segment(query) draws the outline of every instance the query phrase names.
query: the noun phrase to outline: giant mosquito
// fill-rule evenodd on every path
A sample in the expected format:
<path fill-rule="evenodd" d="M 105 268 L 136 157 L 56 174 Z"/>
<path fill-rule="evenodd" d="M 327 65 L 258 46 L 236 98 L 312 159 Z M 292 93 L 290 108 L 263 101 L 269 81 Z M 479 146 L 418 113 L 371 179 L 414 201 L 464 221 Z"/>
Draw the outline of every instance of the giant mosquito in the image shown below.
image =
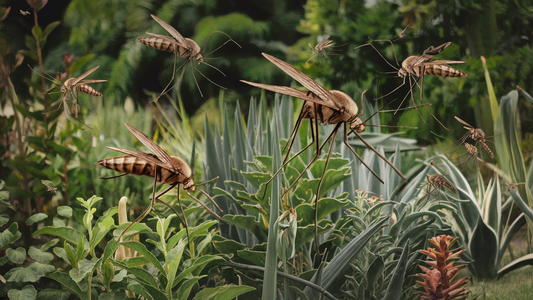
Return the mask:
<path fill-rule="evenodd" d="M 410 56 L 404 60 L 399 68 L 390 63 L 371 43 L 362 45 L 355 48 L 355 49 L 369 45 L 384 59 L 386 63 L 397 71 L 397 75 L 403 79 L 402 84 L 385 95 L 376 99 L 379 99 L 388 96 L 405 85 L 407 77 L 409 80 L 409 92 L 402 101 L 399 106 L 400 107 L 408 96 L 411 93 L 411 99 L 421 119 L 425 122 L 415 103 L 413 91 L 415 84 L 420 88 L 420 100 L 424 105 L 423 94 L 423 81 L 424 75 L 432 75 L 442 77 L 467 77 L 467 74 L 452 67 L 448 64 L 458 64 L 465 63 L 462 61 L 440 60 L 432 60 L 432 57 L 440 53 L 452 43 L 448 42 L 436 47 L 431 46 L 423 52 L 423 54 L 419 56 Z M 400 66 L 397 59 L 393 42 L 389 40 L 376 40 L 379 41 L 387 41 L 391 43 L 397 65 Z M 426 106 L 428 111 L 439 124 L 448 130 L 435 116 Z"/>
<path fill-rule="evenodd" d="M 105 178 L 106 179 L 113 178 L 129 174 L 150 176 L 154 178 L 154 182 L 151 202 L 149 206 L 139 217 L 123 230 L 118 239 L 134 224 L 142 220 L 153 208 L 155 201 L 159 202 L 170 208 L 178 217 L 185 226 L 188 234 L 188 226 L 186 217 L 179 196 L 179 187 L 183 184 L 183 188 L 191 198 L 197 202 L 216 218 L 220 221 L 220 217 L 203 203 L 190 193 L 197 189 L 202 193 L 222 212 L 221 208 L 214 201 L 206 192 L 196 186 L 192 178 L 192 172 L 189 166 L 181 159 L 175 156 L 171 156 L 144 134 L 131 126 L 127 124 L 125 124 L 129 131 L 155 154 L 149 154 L 132 150 L 113 147 L 106 147 L 108 148 L 128 155 L 106 159 L 94 163 L 105 168 L 125 173 L 117 176 Z M 183 216 L 183 220 L 175 209 L 168 204 L 160 200 L 159 198 L 177 186 L 178 190 L 178 202 Z M 157 182 L 172 185 L 155 197 L 156 186 Z"/>
<path fill-rule="evenodd" d="M 406 179 L 400 171 L 384 156 L 371 145 L 364 140 L 359 133 L 365 131 L 365 123 L 359 118 L 364 112 L 359 110 L 352 98 L 342 91 L 334 90 L 327 90 L 314 80 L 299 70 L 287 63 L 270 55 L 263 53 L 262 55 L 310 91 L 307 92 L 284 86 L 277 86 L 250 82 L 242 80 L 241 81 L 250 85 L 282 94 L 301 99 L 306 101 L 303 106 L 295 126 L 290 136 L 287 144 L 288 150 L 282 165 L 267 183 L 268 184 L 289 162 L 311 146 L 316 142 L 316 152 L 314 157 L 304 170 L 291 185 L 288 190 L 304 175 L 306 170 L 319 158 L 321 149 L 323 148 L 329 139 L 335 140 L 338 131 L 343 124 L 344 126 L 344 143 L 350 150 L 361 162 L 380 182 L 385 183 L 362 159 L 354 149 L 347 142 L 348 130 L 347 132 L 346 123 L 350 125 L 350 131 L 354 133 L 364 144 L 390 165 L 401 178 L 406 181 Z M 306 118 L 314 121 L 314 126 L 310 126 L 312 134 L 312 142 L 307 145 L 290 159 L 288 158 L 302 121 Z M 320 146 L 318 122 L 324 125 L 334 124 L 336 126 Z M 317 190 L 315 204 L 315 235 L 317 235 L 317 209 L 323 177 L 321 177 Z M 324 173 L 327 169 L 329 160 L 333 147 L 334 143 L 332 142 L 329 149 L 325 166 Z M 361 101 L 363 104 L 363 92 L 361 95 Z"/>
<path fill-rule="evenodd" d="M 201 96 L 203 96 L 195 76 L 194 73 L 195 68 L 192 62 L 193 58 L 198 64 L 202 63 L 211 67 L 225 76 L 225 74 L 220 70 L 212 65 L 205 62 L 199 45 L 193 40 L 189 38 L 185 38 L 174 28 L 166 22 L 154 15 L 150 16 L 161 25 L 171 36 L 147 33 L 153 37 L 145 37 L 137 39 L 138 41 L 147 46 L 163 51 L 175 53 L 174 66 L 171 80 L 155 101 L 168 92 L 176 85 L 181 82 L 187 64 L 191 61 L 192 74 Z M 169 88 L 175 77 L 177 56 L 187 59 L 177 70 L 183 68 L 178 82 L 173 86 Z M 216 51 L 226 44 L 231 41 L 241 48 L 239 44 L 233 40 L 230 36 L 223 32 L 215 31 L 212 34 L 216 32 L 224 34 L 230 38 L 225 43 L 218 47 L 210 53 L 208 55 Z M 212 81 L 197 69 L 196 69 L 203 77 L 213 84 L 225 90 L 226 88 Z M 204 47 L 204 52 L 207 44 L 208 38 Z"/>

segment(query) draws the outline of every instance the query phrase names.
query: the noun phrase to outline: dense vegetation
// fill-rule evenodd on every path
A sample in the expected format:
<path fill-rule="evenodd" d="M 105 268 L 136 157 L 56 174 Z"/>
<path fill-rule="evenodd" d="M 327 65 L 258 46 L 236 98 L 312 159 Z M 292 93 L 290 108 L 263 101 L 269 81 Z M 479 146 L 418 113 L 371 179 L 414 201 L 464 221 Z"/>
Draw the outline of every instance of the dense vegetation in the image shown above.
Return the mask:
<path fill-rule="evenodd" d="M 447 293 L 458 299 L 464 297 L 465 276 L 476 282 L 475 296 L 480 295 L 479 284 L 533 263 L 533 251 L 530 242 L 513 252 L 512 243 L 531 239 L 533 216 L 532 119 L 533 95 L 533 7 L 526 1 L 359 1 L 268 1 L 162 0 L 60 1 L 31 0 L 0 2 L 0 156 L 0 296 L 15 299 L 121 298 L 140 296 L 156 299 L 202 299 L 216 295 L 222 299 L 261 297 L 265 299 L 342 299 L 436 299 Z M 299 68 L 326 88 L 342 90 L 358 102 L 366 88 L 363 121 L 371 117 L 369 124 L 411 126 L 419 129 L 369 128 L 360 135 L 405 174 L 407 181 L 351 134 L 346 141 L 385 183 L 381 184 L 343 142 L 342 129 L 334 140 L 324 146 L 317 161 L 305 170 L 317 151 L 313 145 L 292 160 L 272 182 L 265 184 L 280 166 L 303 101 L 265 91 L 239 82 L 243 80 L 300 88 L 284 72 L 260 55 L 264 51 Z M 105 146 L 149 152 L 122 124 L 127 123 L 147 135 L 170 154 L 181 158 L 190 165 L 196 185 L 214 179 L 202 186 L 222 209 L 220 222 L 182 191 L 176 196 L 175 189 L 160 198 L 174 209 L 158 204 L 153 212 L 125 233 L 124 242 L 117 240 L 127 224 L 143 212 L 152 196 L 153 178 L 130 175 L 112 179 L 100 179 L 118 175 L 93 164 L 102 159 L 121 155 Z M 396 97 L 392 110 L 410 90 L 407 85 L 378 101 L 372 100 L 393 91 L 403 80 L 397 76 L 398 62 L 449 41 L 454 43 L 434 59 L 465 61 L 456 67 L 469 75 L 464 78 L 424 77 L 422 95 L 436 119 L 420 107 L 421 119 L 416 110 L 371 114 Z M 158 16 L 198 43 L 211 67 L 194 62 L 177 71 L 172 91 L 155 101 L 172 77 L 175 55 L 145 46 L 136 40 L 150 33 L 169 35 L 150 15 Z M 108 80 L 89 84 L 104 95 L 100 98 L 79 93 L 79 115 L 73 97 L 64 98 L 60 90 L 67 78 L 79 76 L 99 65 L 86 79 Z M 456 142 L 466 132 L 454 115 L 485 131 L 494 159 L 477 143 L 479 154 L 472 155 Z M 310 124 L 303 120 L 291 153 L 296 153 L 312 141 Z M 335 43 L 326 56 L 313 54 L 314 46 L 328 37 Z M 448 179 L 453 190 L 427 180 L 438 174 Z M 318 126 L 321 142 L 335 125 Z M 183 207 L 189 228 L 175 215 Z M 191 193 L 212 208 L 199 191 Z M 415 86 L 413 96 L 419 104 L 420 89 Z M 289 186 L 303 172 L 302 178 L 288 191 Z M 169 186 L 156 185 L 159 193 Z M 178 57 L 177 67 L 186 60 Z"/>

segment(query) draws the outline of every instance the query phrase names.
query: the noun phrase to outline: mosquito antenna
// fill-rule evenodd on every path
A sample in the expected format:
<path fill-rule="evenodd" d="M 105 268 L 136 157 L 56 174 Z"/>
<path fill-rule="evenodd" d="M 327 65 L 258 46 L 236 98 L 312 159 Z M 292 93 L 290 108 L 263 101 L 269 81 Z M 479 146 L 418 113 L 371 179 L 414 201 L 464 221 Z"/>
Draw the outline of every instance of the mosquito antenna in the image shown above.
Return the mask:
<path fill-rule="evenodd" d="M 226 77 L 225 73 L 224 73 L 220 70 L 214 66 L 205 62 L 200 62 L 216 70 L 220 73 L 225 77 Z"/>
<path fill-rule="evenodd" d="M 383 42 L 389 42 L 391 44 L 393 51 L 393 52 L 397 65 L 400 66 L 400 64 L 399 64 L 395 50 L 395 48 L 393 42 L 390 40 L 374 40 L 372 41 Z M 370 39 L 372 40 L 371 37 Z"/>
<path fill-rule="evenodd" d="M 220 46 L 206 55 L 204 56 L 208 56 L 222 47 L 228 43 L 231 42 L 235 43 L 238 47 L 242 49 L 242 47 L 234 40 L 229 35 L 224 32 L 220 31 L 215 31 L 211 32 L 206 41 L 204 47 L 204 52 L 205 52 L 207 45 L 208 42 L 211 36 L 215 33 L 220 33 L 226 35 L 229 39 Z"/>
<path fill-rule="evenodd" d="M 52 76 L 49 74 L 43 71 L 43 74 L 49 77 L 49 78 L 44 77 L 43 75 L 36 71 L 32 68 L 31 67 L 28 63 L 27 66 L 35 73 L 39 75 L 39 76 L 51 81 L 54 83 L 59 84 L 57 83 L 62 84 Z"/>
<path fill-rule="evenodd" d="M 388 61 L 375 47 L 372 43 L 366 43 L 368 44 L 361 45 L 355 48 L 354 49 L 354 50 L 364 46 L 368 46 L 368 45 L 372 47 L 380 56 L 386 63 L 394 69 L 398 71 L 399 69 L 399 68 L 393 65 L 389 62 Z M 393 46 L 393 48 L 395 57 L 396 59 L 396 56 L 395 51 Z M 397 65 L 399 65 L 397 58 L 396 61 Z M 370 39 L 373 41 L 375 41 L 374 40 Z M 380 40 L 375 40 L 377 41 L 379 41 Z M 392 45 L 392 42 L 391 43 Z"/>
<path fill-rule="evenodd" d="M 219 179 L 219 176 L 218 176 L 214 178 L 199 184 L 194 185 L 197 187 L 202 185 L 207 184 L 216 180 Z"/>
<path fill-rule="evenodd" d="M 216 219 L 221 220 L 221 217 L 214 212 L 210 209 L 202 202 L 191 194 L 188 190 L 186 190 L 187 194 L 193 199 L 197 202 L 212 215 L 216 218 Z M 209 197 L 211 201 L 213 201 L 214 204 L 214 200 L 213 200 Z M 202 190 L 198 189 L 199 190 L 203 192 Z M 205 195 L 205 192 L 204 193 Z"/>
<path fill-rule="evenodd" d="M 406 182 L 407 182 L 407 180 L 401 172 L 384 156 L 371 145 L 365 141 L 363 137 L 358 133 L 354 130 L 351 129 L 351 133 L 352 132 L 369 148 L 381 158 L 391 166 L 398 175 Z"/>
<path fill-rule="evenodd" d="M 210 82 L 215 85 L 225 90 L 226 90 L 228 89 L 214 82 L 203 74 L 202 72 L 197 69 L 196 69 L 198 72 L 199 73 Z M 198 86 L 198 83 L 197 84 Z"/>
<path fill-rule="evenodd" d="M 223 211 L 215 201 L 203 190 L 199 188 L 196 188 L 200 191 L 213 203 L 220 212 L 224 212 Z"/>
<path fill-rule="evenodd" d="M 191 71 L 196 85 L 200 93 L 201 97 L 203 97 L 203 95 L 198 83 L 198 82 L 195 76 L 194 71 L 195 68 L 193 64 L 191 62 Z M 205 77 L 198 69 L 197 71 Z"/>

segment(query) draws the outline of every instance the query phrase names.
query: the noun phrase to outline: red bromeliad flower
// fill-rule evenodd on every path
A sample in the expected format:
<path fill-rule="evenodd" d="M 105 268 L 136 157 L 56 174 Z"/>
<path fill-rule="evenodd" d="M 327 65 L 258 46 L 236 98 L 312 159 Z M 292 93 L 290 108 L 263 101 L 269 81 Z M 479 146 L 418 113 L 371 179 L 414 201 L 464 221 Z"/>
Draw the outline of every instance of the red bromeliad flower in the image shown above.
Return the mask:
<path fill-rule="evenodd" d="M 427 260 L 426 263 L 432 267 L 430 268 L 419 266 L 425 273 L 421 273 L 417 274 L 424 282 L 418 281 L 416 282 L 425 288 L 425 292 L 421 292 L 421 300 L 439 300 L 464 299 L 469 295 L 465 288 L 466 282 L 466 278 L 462 278 L 451 284 L 452 280 L 459 270 L 467 265 L 453 266 L 459 255 L 465 251 L 464 249 L 453 253 L 449 250 L 457 239 L 450 236 L 440 235 L 429 240 L 432 244 L 436 246 L 436 249 L 430 248 L 427 250 L 420 250 L 420 252 L 426 255 L 433 260 Z"/>

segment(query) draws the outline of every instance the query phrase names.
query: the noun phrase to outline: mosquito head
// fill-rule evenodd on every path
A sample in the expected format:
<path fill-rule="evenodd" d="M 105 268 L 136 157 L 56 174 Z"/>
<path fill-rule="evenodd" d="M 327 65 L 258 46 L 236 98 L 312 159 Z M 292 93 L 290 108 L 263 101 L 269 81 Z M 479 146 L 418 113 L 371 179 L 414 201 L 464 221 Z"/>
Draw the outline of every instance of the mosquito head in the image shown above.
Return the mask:
<path fill-rule="evenodd" d="M 78 79 L 76 78 L 70 78 L 68 79 L 67 79 L 61 88 L 61 92 L 66 93 L 66 92 L 71 90 L 71 86 L 74 81 Z"/>
<path fill-rule="evenodd" d="M 408 73 L 403 67 L 399 69 L 398 72 L 398 76 L 402 78 L 406 77 L 408 74 Z"/>
<path fill-rule="evenodd" d="M 182 182 L 183 186 L 184 189 L 189 191 L 190 192 L 194 192 L 196 189 L 195 185 L 194 187 L 194 182 L 190 176 L 189 178 L 188 178 Z"/>
<path fill-rule="evenodd" d="M 351 124 L 350 122 L 350 127 L 351 129 L 356 131 L 359 133 L 363 132 L 366 128 L 363 122 L 360 118 L 357 117 Z"/>

